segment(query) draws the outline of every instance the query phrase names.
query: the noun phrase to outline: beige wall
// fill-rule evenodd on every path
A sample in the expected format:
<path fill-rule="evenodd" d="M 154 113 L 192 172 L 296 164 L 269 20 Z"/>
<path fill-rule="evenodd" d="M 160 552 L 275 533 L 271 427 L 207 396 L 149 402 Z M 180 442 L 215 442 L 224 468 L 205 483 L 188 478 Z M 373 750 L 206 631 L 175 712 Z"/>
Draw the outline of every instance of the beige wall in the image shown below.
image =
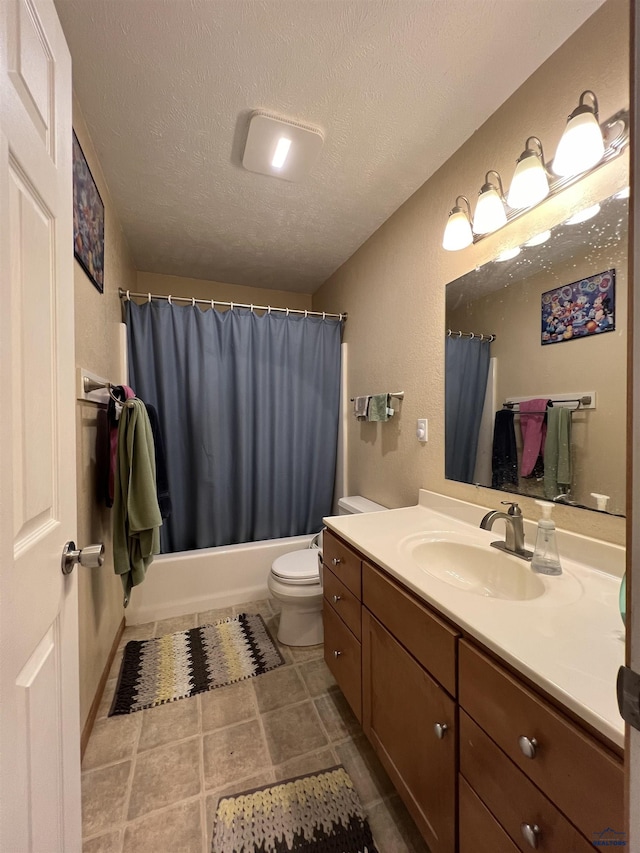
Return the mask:
<path fill-rule="evenodd" d="M 138 272 L 136 290 L 163 295 L 175 295 L 207 299 L 214 299 L 252 304 L 267 305 L 303 310 L 312 308 L 312 296 L 308 294 L 266 289 L 232 284 L 145 272 Z"/>
<path fill-rule="evenodd" d="M 447 327 L 464 331 L 485 329 L 497 335 L 491 346 L 491 356 L 497 359 L 496 397 L 498 407 L 506 398 L 539 396 L 596 390 L 596 408 L 573 416 L 572 425 L 573 499 L 582 504 L 596 508 L 591 491 L 611 495 L 609 511 L 625 514 L 626 454 L 626 424 L 624 415 L 626 400 L 626 378 L 624 369 L 627 343 L 627 239 L 620 244 L 600 251 L 590 247 L 587 257 L 576 257 L 514 284 L 477 299 L 471 293 L 468 300 L 447 314 Z M 540 346 L 541 294 L 611 268 L 616 270 L 615 330 L 577 341 Z M 534 479 L 520 479 L 520 491 L 544 497 L 544 487 Z M 516 426 L 516 435 L 520 447 L 520 431 Z"/>
<path fill-rule="evenodd" d="M 95 425 L 97 408 L 94 404 L 78 402 L 76 419 L 77 441 L 78 542 L 80 546 L 96 542 L 105 542 L 106 558 L 102 568 L 95 570 L 78 567 L 79 581 L 80 706 L 81 722 L 84 726 L 119 625 L 124 614 L 122 585 L 113 570 L 111 527 L 111 510 L 99 506 L 96 498 L 95 473 Z M 128 248 L 118 220 L 78 103 L 74 97 L 73 112 L 73 126 L 105 205 L 105 292 L 101 295 L 76 261 L 75 266 L 75 314 L 76 364 L 110 381 L 119 381 L 119 342 L 118 329 L 121 315 L 117 287 L 133 289 L 137 283 Z"/>
<path fill-rule="evenodd" d="M 601 198 L 627 182 L 626 163 L 614 162 L 495 234 L 461 252 L 449 253 L 440 248 L 446 217 L 458 193 L 474 199 L 488 169 L 499 169 L 507 186 L 526 138 L 534 133 L 541 138 L 549 159 L 558 144 L 566 119 L 584 88 L 593 87 L 599 98 L 602 119 L 629 105 L 628 55 L 629 45 L 629 8 L 626 0 L 608 0 L 418 191 L 314 294 L 314 309 L 349 312 L 344 338 L 348 345 L 348 396 L 402 388 L 406 393 L 400 414 L 384 425 L 349 421 L 348 490 L 393 507 L 415 503 L 420 486 L 484 505 L 495 506 L 503 494 L 444 480 L 444 372 L 445 284 L 495 256 L 501 249 L 516 245 L 583 206 L 586 200 Z M 557 525 L 614 541 L 624 541 L 624 521 L 583 510 L 557 507 Z M 429 442 L 421 446 L 414 435 L 417 417 L 429 418 Z M 522 498 L 523 511 L 528 518 L 539 517 L 532 499 Z M 453 121 L 457 106 L 451 105 Z"/>

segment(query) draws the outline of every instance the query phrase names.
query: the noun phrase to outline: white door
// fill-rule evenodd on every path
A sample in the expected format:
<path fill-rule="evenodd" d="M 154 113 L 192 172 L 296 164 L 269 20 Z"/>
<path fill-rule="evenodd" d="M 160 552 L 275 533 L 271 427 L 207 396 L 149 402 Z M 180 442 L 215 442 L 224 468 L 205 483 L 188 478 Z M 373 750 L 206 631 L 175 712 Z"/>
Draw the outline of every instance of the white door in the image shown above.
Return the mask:
<path fill-rule="evenodd" d="M 72 143 L 71 60 L 52 0 L 0 0 L 0 691 L 0 850 L 4 853 L 26 853 L 32 851 L 75 853 L 81 849 L 77 613 L 76 573 L 64 578 L 61 570 L 61 555 L 65 541 L 76 538 L 73 254 L 71 147 Z"/>

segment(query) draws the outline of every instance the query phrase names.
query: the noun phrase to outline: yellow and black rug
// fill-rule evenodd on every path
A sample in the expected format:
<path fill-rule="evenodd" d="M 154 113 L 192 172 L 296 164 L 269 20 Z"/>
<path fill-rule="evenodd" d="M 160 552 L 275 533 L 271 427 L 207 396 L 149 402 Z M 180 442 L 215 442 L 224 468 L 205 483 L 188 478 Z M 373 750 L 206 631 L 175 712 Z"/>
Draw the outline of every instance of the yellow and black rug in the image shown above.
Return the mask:
<path fill-rule="evenodd" d="M 254 614 L 242 614 L 216 623 L 167 635 L 161 638 L 127 643 L 114 699 L 109 716 L 129 713 L 187 697 L 267 672 L 283 664 L 284 660 L 269 633 L 261 616 Z"/>
<path fill-rule="evenodd" d="M 370 828 L 352 781 L 345 769 L 340 765 L 318 773 L 302 776 L 280 783 L 221 798 L 218 804 L 212 844 L 212 853 L 309 853 L 377 853 Z"/>

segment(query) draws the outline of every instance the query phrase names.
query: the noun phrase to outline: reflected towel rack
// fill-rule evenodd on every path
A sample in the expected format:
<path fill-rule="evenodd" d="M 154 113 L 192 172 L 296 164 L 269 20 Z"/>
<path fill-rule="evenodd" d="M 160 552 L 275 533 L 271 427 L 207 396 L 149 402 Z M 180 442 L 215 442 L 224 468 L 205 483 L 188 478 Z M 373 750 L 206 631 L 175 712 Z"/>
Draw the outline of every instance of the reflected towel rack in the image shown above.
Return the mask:
<path fill-rule="evenodd" d="M 556 399 L 550 398 L 548 401 L 550 405 L 559 404 L 573 412 L 591 408 L 595 408 L 595 401 L 593 396 L 589 395 L 584 395 L 580 397 Z M 520 412 L 519 408 L 514 408 L 520 406 L 521 401 L 513 401 L 509 400 L 504 402 L 502 408 L 513 411 L 516 414 L 546 414 L 548 408 L 541 411 Z M 576 403 L 576 406 L 564 406 L 568 403 Z M 541 394 L 541 399 L 545 396 Z"/>
<path fill-rule="evenodd" d="M 405 392 L 401 391 L 402 392 L 387 392 L 389 397 L 392 397 L 403 401 Z M 351 397 L 349 401 L 354 403 L 355 397 Z M 374 395 L 361 395 L 364 396 L 376 396 Z"/>

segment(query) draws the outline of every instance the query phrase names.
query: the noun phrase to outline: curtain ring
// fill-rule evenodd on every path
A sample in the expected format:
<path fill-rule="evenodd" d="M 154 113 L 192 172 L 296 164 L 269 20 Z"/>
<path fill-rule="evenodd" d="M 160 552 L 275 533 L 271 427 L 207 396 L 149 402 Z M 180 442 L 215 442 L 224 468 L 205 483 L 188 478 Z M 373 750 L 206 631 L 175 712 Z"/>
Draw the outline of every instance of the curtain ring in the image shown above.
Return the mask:
<path fill-rule="evenodd" d="M 447 337 L 451 337 L 452 331 L 451 329 L 447 329 L 446 335 Z"/>
<path fill-rule="evenodd" d="M 196 303 L 195 297 L 192 297 L 192 307 L 195 307 Z"/>
<path fill-rule="evenodd" d="M 228 304 L 230 305 L 230 310 L 233 311 L 234 307 L 234 305 L 232 301 Z"/>
<path fill-rule="evenodd" d="M 460 330 L 458 333 L 458 339 L 462 339 L 460 338 L 464 335 L 463 334 Z"/>
<path fill-rule="evenodd" d="M 322 319 L 325 320 L 326 318 L 326 313 L 324 310 L 322 313 Z M 342 318 L 342 313 L 340 316 L 340 321 Z"/>
<path fill-rule="evenodd" d="M 306 308 L 304 311 L 304 317 L 307 318 L 308 316 L 308 311 Z"/>
<path fill-rule="evenodd" d="M 151 301 L 151 294 L 149 291 L 148 296 L 148 303 L 152 302 Z"/>
<path fill-rule="evenodd" d="M 289 309 L 287 306 L 286 311 L 286 315 L 288 318 L 289 314 Z"/>
<path fill-rule="evenodd" d="M 172 305 L 172 296 L 170 295 L 168 295 L 167 300 L 170 305 Z"/>
<path fill-rule="evenodd" d="M 126 300 L 129 301 L 131 300 L 130 293 L 130 292 L 128 289 L 126 292 Z"/>
<path fill-rule="evenodd" d="M 211 301 L 211 309 L 214 310 L 215 304 L 213 298 Z"/>
<path fill-rule="evenodd" d="M 472 332 L 468 334 L 470 334 L 470 338 L 472 341 L 475 337 L 475 333 Z"/>
<path fill-rule="evenodd" d="M 272 309 L 271 305 L 267 306 L 267 313 L 270 314 Z"/>
<path fill-rule="evenodd" d="M 253 313 L 254 313 L 254 306 L 252 302 L 250 305 L 250 312 Z"/>

